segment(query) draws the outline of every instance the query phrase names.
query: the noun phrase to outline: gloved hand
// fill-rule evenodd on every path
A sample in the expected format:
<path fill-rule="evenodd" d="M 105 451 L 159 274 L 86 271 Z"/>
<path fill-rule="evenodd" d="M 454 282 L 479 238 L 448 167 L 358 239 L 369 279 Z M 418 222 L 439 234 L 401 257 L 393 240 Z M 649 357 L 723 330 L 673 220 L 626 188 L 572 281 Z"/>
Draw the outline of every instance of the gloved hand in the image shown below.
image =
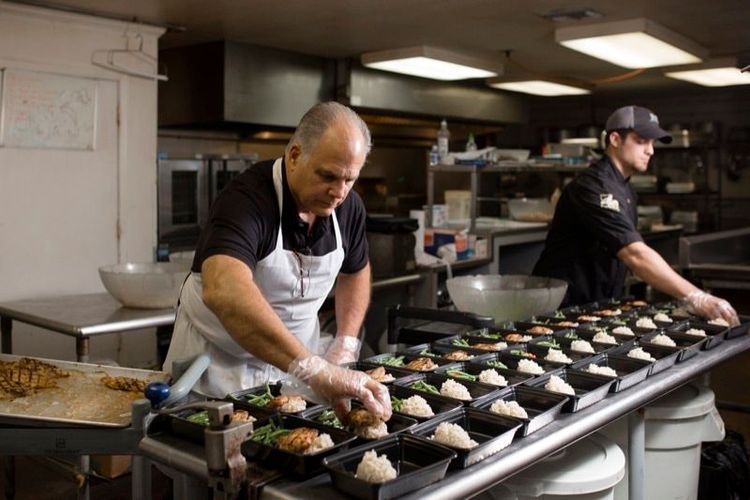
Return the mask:
<path fill-rule="evenodd" d="M 329 345 L 325 353 L 324 358 L 329 362 L 338 365 L 355 361 L 357 361 L 361 346 L 361 342 L 357 337 L 341 335 L 337 335 Z"/>
<path fill-rule="evenodd" d="M 739 319 L 736 312 L 726 300 L 719 298 L 701 290 L 697 290 L 687 295 L 682 299 L 686 306 L 688 312 L 701 316 L 709 320 L 722 318 L 728 322 L 730 326 L 735 326 L 739 325 Z"/>
<path fill-rule="evenodd" d="M 315 395 L 326 403 L 333 405 L 337 415 L 342 416 L 349 411 L 351 398 L 359 400 L 367 410 L 385 421 L 390 419 L 392 411 L 389 391 L 385 386 L 375 381 L 366 373 L 347 369 L 330 363 L 315 354 L 295 359 L 289 366 L 288 373 L 311 388 Z"/>

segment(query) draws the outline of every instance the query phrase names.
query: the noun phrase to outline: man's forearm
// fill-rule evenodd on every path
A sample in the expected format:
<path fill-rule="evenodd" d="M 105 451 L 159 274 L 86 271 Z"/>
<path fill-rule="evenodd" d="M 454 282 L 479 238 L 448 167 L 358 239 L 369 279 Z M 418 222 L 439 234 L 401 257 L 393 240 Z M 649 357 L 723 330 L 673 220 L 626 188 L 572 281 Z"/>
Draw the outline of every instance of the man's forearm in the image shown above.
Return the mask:
<path fill-rule="evenodd" d="M 681 298 L 698 289 L 673 270 L 669 264 L 654 250 L 643 242 L 637 242 L 626 246 L 619 251 L 617 255 L 636 276 L 654 288 L 675 298 Z"/>
<path fill-rule="evenodd" d="M 337 330 L 336 335 L 342 335 L 357 336 L 362 325 L 369 305 L 371 290 L 371 272 L 369 262 L 366 267 L 354 274 L 340 274 L 337 280 L 335 292 L 335 306 Z"/>
<path fill-rule="evenodd" d="M 222 324 L 236 342 L 247 351 L 257 357 L 285 371 L 294 359 L 306 353 L 306 349 L 287 328 L 269 304 L 253 280 L 251 270 L 242 262 L 230 257 L 220 255 L 209 257 L 204 263 L 202 269 L 203 291 L 203 299 L 209 309 L 216 314 Z"/>

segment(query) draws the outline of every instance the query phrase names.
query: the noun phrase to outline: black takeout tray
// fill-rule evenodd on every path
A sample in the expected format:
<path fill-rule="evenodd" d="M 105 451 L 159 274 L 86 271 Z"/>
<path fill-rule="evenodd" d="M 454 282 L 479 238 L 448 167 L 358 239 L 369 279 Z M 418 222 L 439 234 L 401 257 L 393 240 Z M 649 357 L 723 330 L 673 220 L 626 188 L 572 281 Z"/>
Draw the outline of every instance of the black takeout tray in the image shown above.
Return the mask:
<path fill-rule="evenodd" d="M 526 436 L 545 426 L 557 418 L 569 397 L 564 395 L 551 392 L 528 386 L 519 385 L 504 390 L 495 398 L 483 402 L 477 407 L 484 410 L 489 411 L 493 403 L 498 400 L 515 401 L 528 413 L 528 419 L 519 419 L 524 423 L 518 433 L 522 436 Z"/>
<path fill-rule="evenodd" d="M 162 415 L 158 417 L 162 422 L 153 427 L 160 429 L 170 431 L 176 435 L 183 437 L 191 441 L 201 444 L 205 444 L 205 431 L 209 426 L 187 420 L 189 416 L 205 411 L 199 408 L 192 408 L 174 414 Z M 240 410 L 244 410 L 257 420 L 254 425 L 259 422 L 267 420 L 273 413 L 258 407 L 240 408 L 235 406 L 235 411 Z"/>
<path fill-rule="evenodd" d="M 311 455 L 296 454 L 281 450 L 271 445 L 267 445 L 253 441 L 252 437 L 243 443 L 241 449 L 243 455 L 249 459 L 261 462 L 270 467 L 279 469 L 297 479 L 307 478 L 322 472 L 321 460 L 325 457 L 331 455 L 348 448 L 357 438 L 354 434 L 312 421 L 290 415 L 278 414 L 270 417 L 267 421 L 256 423 L 255 430 L 272 420 L 278 425 L 290 429 L 305 427 L 318 429 L 321 433 L 329 433 L 335 446 Z"/>
<path fill-rule="evenodd" d="M 329 471 L 334 488 L 357 498 L 373 500 L 384 500 L 394 498 L 424 487 L 444 478 L 450 461 L 457 456 L 455 452 L 448 448 L 419 437 L 406 434 L 402 434 L 326 457 L 323 461 L 323 466 Z M 398 473 L 395 479 L 381 483 L 369 483 L 355 477 L 356 470 L 365 452 L 373 450 L 379 455 L 385 454 Z"/>
<path fill-rule="evenodd" d="M 556 375 L 573 387 L 575 395 L 562 394 L 568 397 L 568 401 L 563 407 L 563 411 L 572 412 L 576 412 L 592 405 L 603 399 L 607 394 L 615 379 L 611 378 L 582 372 L 566 368 L 539 377 L 528 382 L 527 385 L 547 391 L 543 386 L 550 380 L 551 375 Z M 552 391 L 547 392 L 558 394 Z"/>
<path fill-rule="evenodd" d="M 700 329 L 705 331 L 706 335 L 706 341 L 703 345 L 703 349 L 708 350 L 718 345 L 725 340 L 729 331 L 729 328 L 719 325 L 713 325 L 708 323 L 697 321 L 691 319 L 683 322 L 674 327 L 667 330 L 667 332 L 673 332 L 685 334 L 690 329 Z M 697 335 L 693 335 L 694 338 L 699 339 L 704 338 Z"/>
<path fill-rule="evenodd" d="M 440 368 L 434 373 L 444 374 L 459 381 L 464 380 L 456 375 L 451 374 L 452 371 L 456 370 L 478 377 L 481 372 L 488 369 L 493 369 L 498 373 L 506 378 L 508 386 L 498 386 L 477 381 L 474 382 L 496 388 L 502 388 L 519 384 L 532 377 L 532 375 L 510 369 L 498 368 L 479 363 L 471 363 L 465 362 L 459 363 L 454 366 Z"/>
<path fill-rule="evenodd" d="M 429 420 L 445 413 L 454 412 L 459 410 L 464 406 L 463 403 L 455 399 L 440 396 L 397 385 L 393 385 L 389 388 L 391 397 L 395 397 L 403 400 L 415 395 L 422 397 L 429 405 L 433 411 L 434 416 L 430 417 L 424 417 L 412 415 L 394 410 L 394 414 L 402 415 L 416 420 L 419 422 Z"/>
<path fill-rule="evenodd" d="M 380 365 L 389 366 L 384 363 L 385 360 L 395 357 L 403 357 L 403 363 L 404 365 L 417 358 L 423 357 L 427 357 L 433 361 L 437 366 L 443 366 L 448 364 L 455 363 L 455 361 L 447 360 L 443 358 L 437 357 L 422 356 L 411 353 L 397 352 L 399 353 L 385 353 L 376 355 L 363 360 L 366 362 Z M 429 373 L 429 371 L 420 371 L 407 368 L 403 366 L 396 366 L 402 370 L 406 370 L 412 373 Z"/>
<path fill-rule="evenodd" d="M 347 363 L 342 366 L 352 370 L 365 372 L 382 366 L 386 371 L 386 373 L 389 373 L 396 379 L 411 375 L 415 372 L 412 371 L 394 367 L 361 361 L 357 361 L 355 362 Z M 392 382 L 380 382 L 386 385 L 394 383 Z"/>
<path fill-rule="evenodd" d="M 678 363 L 684 361 L 693 357 L 701 350 L 708 339 L 706 337 L 702 337 L 673 332 L 668 332 L 664 331 L 659 333 L 672 339 L 676 344 L 675 348 L 680 349 L 676 362 Z M 656 334 L 644 337 L 640 340 L 641 346 L 660 346 L 660 344 L 654 344 L 651 340 L 659 334 Z"/>
<path fill-rule="evenodd" d="M 609 392 L 616 393 L 631 387 L 641 382 L 646 379 L 651 368 L 651 363 L 647 361 L 618 355 L 612 355 L 603 353 L 574 364 L 571 368 L 588 374 L 587 367 L 592 364 L 609 367 L 615 370 L 618 375 L 614 381 Z"/>
<path fill-rule="evenodd" d="M 388 430 L 388 434 L 379 439 L 383 439 L 391 435 L 400 433 L 406 431 L 414 426 L 418 423 L 416 419 L 399 414 L 393 414 L 386 424 Z M 304 412 L 300 417 L 327 425 L 317 419 L 326 411 L 334 409 L 327 406 L 320 406 Z M 374 439 L 357 435 L 351 428 L 344 426 L 343 429 L 357 436 L 359 442 L 364 442 L 373 441 Z M 352 402 L 352 409 L 363 406 L 356 402 Z"/>
<path fill-rule="evenodd" d="M 449 379 L 460 383 L 466 387 L 472 397 L 470 400 L 461 400 L 446 396 L 442 396 L 451 400 L 460 402 L 466 406 L 471 404 L 492 397 L 500 389 L 495 386 L 465 381 L 459 381 L 446 375 L 434 373 L 419 373 L 412 376 L 398 380 L 395 384 L 401 386 L 412 388 L 415 383 L 419 381 L 423 381 L 434 386 L 439 390 L 442 384 Z"/>
<path fill-rule="evenodd" d="M 457 412 L 445 414 L 439 418 L 432 419 L 413 428 L 411 433 L 430 439 L 440 423 L 447 422 L 460 425 L 478 445 L 470 449 L 462 449 L 449 446 L 457 455 L 450 464 L 452 468 L 465 468 L 494 454 L 505 448 L 512 442 L 513 438 L 522 425 L 521 420 L 494 414 L 477 408 L 466 407 Z M 442 444 L 434 440 L 435 444 Z"/>
<path fill-rule="evenodd" d="M 650 344 L 642 345 L 637 340 L 635 343 L 622 346 L 617 349 L 610 351 L 611 354 L 631 358 L 627 356 L 630 350 L 640 347 L 657 360 L 651 363 L 651 368 L 649 372 L 649 376 L 656 374 L 671 367 L 676 363 L 680 350 L 677 348 Z"/>
<path fill-rule="evenodd" d="M 241 408 L 245 409 L 250 408 L 258 408 L 263 409 L 272 413 L 282 413 L 276 410 L 269 409 L 265 407 L 252 404 L 247 400 L 247 396 L 263 394 L 266 390 L 266 385 L 263 385 L 229 394 L 226 399 L 234 403 L 236 408 Z M 268 386 L 272 395 L 278 397 L 281 393 L 281 382 L 276 382 L 274 383 L 269 383 Z M 290 414 L 297 415 L 319 405 L 319 404 L 306 400 L 306 409 L 299 412 L 295 412 Z"/>

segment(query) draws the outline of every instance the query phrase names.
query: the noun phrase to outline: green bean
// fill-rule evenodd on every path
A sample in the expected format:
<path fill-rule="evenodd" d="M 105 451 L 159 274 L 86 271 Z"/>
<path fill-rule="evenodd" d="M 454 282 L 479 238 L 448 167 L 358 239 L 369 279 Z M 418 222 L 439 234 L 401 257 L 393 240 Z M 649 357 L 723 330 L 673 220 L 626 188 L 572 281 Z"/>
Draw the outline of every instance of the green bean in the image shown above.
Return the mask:
<path fill-rule="evenodd" d="M 495 368 L 507 369 L 507 366 L 501 362 L 496 360 L 492 361 L 488 361 L 485 365 Z"/>
<path fill-rule="evenodd" d="M 395 411 L 400 412 L 402 408 L 403 402 L 403 400 L 398 398 L 394 396 L 391 396 L 391 402 L 393 411 Z"/>
<path fill-rule="evenodd" d="M 452 345 L 456 346 L 465 347 L 470 347 L 470 345 L 465 339 L 457 338 L 452 341 Z"/>
<path fill-rule="evenodd" d="M 322 423 L 336 428 L 343 429 L 344 427 L 343 425 L 336 415 L 334 411 L 329 409 L 324 411 L 318 416 L 317 421 Z"/>
<path fill-rule="evenodd" d="M 205 426 L 209 426 L 209 420 L 208 411 L 204 410 L 192 414 L 186 417 L 186 420 L 190 421 L 190 422 Z"/>
<path fill-rule="evenodd" d="M 392 356 L 382 360 L 382 364 L 385 365 L 390 366 L 399 367 L 404 365 L 404 357 L 402 356 Z"/>
<path fill-rule="evenodd" d="M 474 382 L 477 380 L 477 376 L 456 369 L 452 369 L 447 371 L 447 375 L 459 379 L 466 380 Z"/>
<path fill-rule="evenodd" d="M 421 380 L 416 382 L 412 386 L 414 389 L 438 395 L 440 395 L 439 390 L 434 386 Z"/>

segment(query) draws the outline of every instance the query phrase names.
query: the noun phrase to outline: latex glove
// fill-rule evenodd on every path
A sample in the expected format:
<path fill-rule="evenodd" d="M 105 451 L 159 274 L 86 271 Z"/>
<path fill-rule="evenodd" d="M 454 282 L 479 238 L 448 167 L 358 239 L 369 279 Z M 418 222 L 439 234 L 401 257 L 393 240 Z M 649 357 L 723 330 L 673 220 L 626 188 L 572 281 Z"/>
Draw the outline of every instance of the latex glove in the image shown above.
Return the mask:
<path fill-rule="evenodd" d="M 337 335 L 329 345 L 325 353 L 324 358 L 329 362 L 338 365 L 355 361 L 358 359 L 361 346 L 361 342 L 357 337 L 341 335 Z"/>
<path fill-rule="evenodd" d="M 288 373 L 301 382 L 309 386 L 318 398 L 324 402 L 332 405 L 339 416 L 343 416 L 350 409 L 350 399 L 358 399 L 365 408 L 378 417 L 385 421 L 390 419 L 392 411 L 389 391 L 385 386 L 377 382 L 364 372 L 350 370 L 333 364 L 316 355 L 309 355 L 294 360 L 289 366 Z"/>
<path fill-rule="evenodd" d="M 719 298 L 701 290 L 697 290 L 687 295 L 682 299 L 686 306 L 688 312 L 701 316 L 709 320 L 722 318 L 728 322 L 731 326 L 735 326 L 739 325 L 739 319 L 736 312 L 726 300 Z"/>

